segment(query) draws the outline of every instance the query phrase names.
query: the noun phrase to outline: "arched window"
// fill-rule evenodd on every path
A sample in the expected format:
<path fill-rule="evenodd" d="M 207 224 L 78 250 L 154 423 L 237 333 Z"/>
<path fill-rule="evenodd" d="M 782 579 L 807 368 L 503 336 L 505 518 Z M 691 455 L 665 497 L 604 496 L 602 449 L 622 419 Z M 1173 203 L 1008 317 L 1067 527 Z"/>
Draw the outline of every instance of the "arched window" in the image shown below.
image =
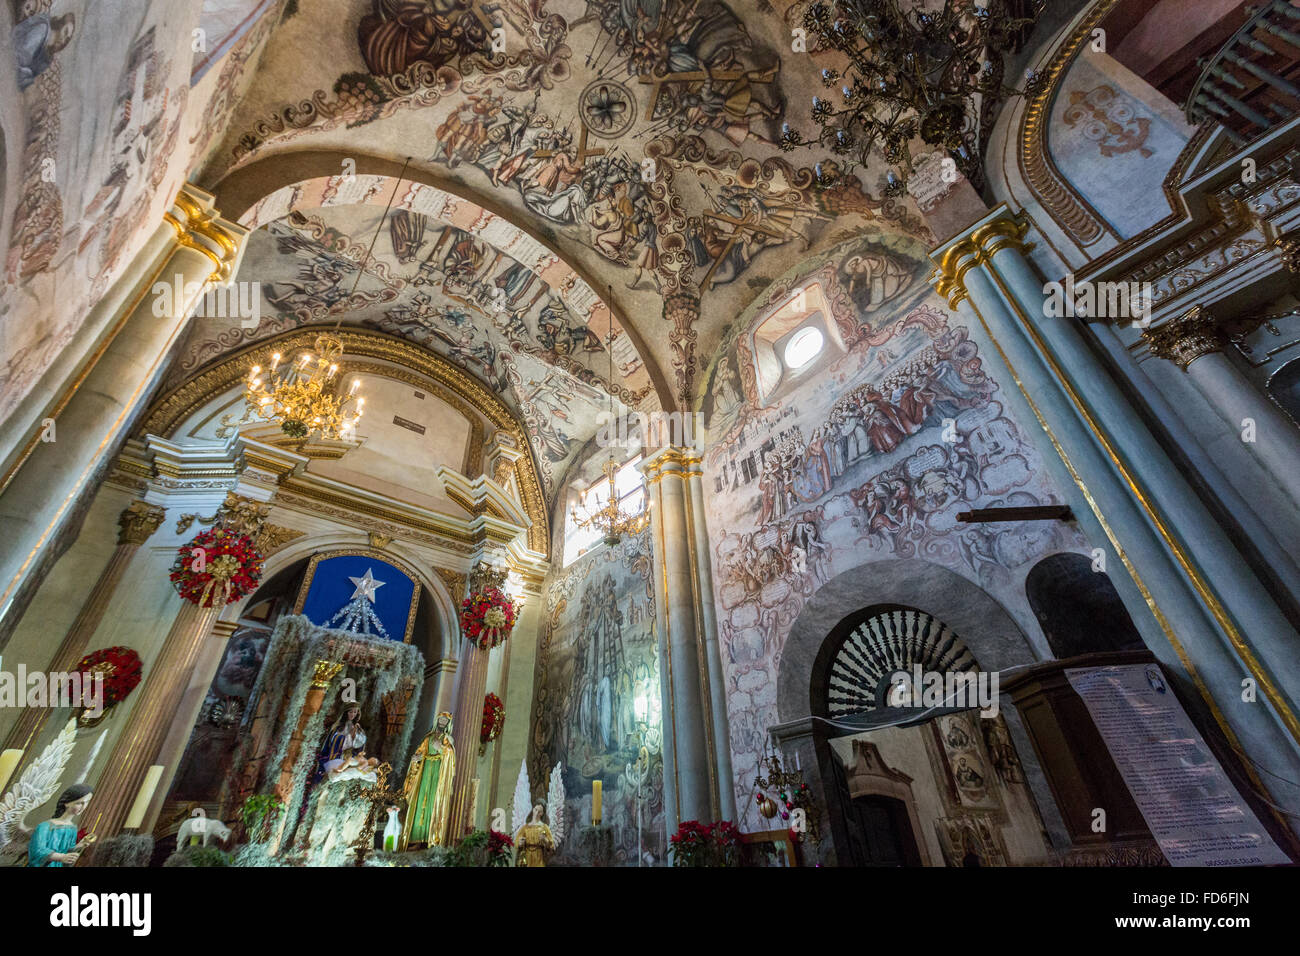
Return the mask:
<path fill-rule="evenodd" d="M 1093 569 L 1093 562 L 1086 556 L 1074 553 L 1058 553 L 1044 559 L 1032 568 L 1026 580 L 1027 599 L 1042 628 L 1054 656 L 1059 659 L 1095 652 L 1145 649 L 1145 645 L 1113 584 L 1105 573 Z"/>

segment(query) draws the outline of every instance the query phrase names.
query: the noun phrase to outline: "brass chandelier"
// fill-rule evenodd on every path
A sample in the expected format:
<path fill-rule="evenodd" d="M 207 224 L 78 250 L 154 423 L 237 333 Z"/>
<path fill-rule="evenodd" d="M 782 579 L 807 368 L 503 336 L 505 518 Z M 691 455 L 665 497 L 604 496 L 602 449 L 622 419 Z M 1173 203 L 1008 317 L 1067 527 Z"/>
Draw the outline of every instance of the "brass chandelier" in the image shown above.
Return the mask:
<path fill-rule="evenodd" d="M 272 354 L 270 367 L 265 373 L 259 364 L 252 367 L 246 384 L 245 399 L 250 413 L 262 418 L 280 421 L 282 431 L 291 438 L 302 439 L 315 432 L 328 439 L 337 440 L 353 433 L 363 413 L 365 398 L 356 394 L 360 381 L 355 378 L 346 394 L 338 391 L 339 364 L 343 351 L 342 342 L 333 334 L 323 333 L 315 339 L 315 354 L 304 351 L 297 361 L 285 363 L 279 351 Z"/>
<path fill-rule="evenodd" d="M 870 153 L 877 150 L 890 165 L 883 191 L 889 196 L 902 195 L 917 156 L 912 151 L 917 139 L 926 145 L 926 151 L 943 150 L 976 188 L 982 186 L 981 147 L 992 124 L 996 105 L 1009 96 L 1036 92 L 1043 82 L 1036 73 L 1027 72 L 1024 91 L 1004 85 L 1004 55 L 1017 51 L 1045 6 L 1045 0 L 941 0 L 885 0 L 815 0 L 804 12 L 803 23 L 815 50 L 837 52 L 844 58 L 843 70 L 823 69 L 822 84 L 837 91 L 838 103 L 814 95 L 811 116 L 820 129 L 816 140 L 807 140 L 785 123 L 779 145 L 786 150 L 818 143 L 864 167 Z M 818 165 L 817 175 L 820 185 L 832 185 L 833 177 Z"/>
<path fill-rule="evenodd" d="M 636 535 L 648 527 L 650 519 L 647 508 L 635 514 L 627 514 L 620 509 L 616 478 L 621 466 L 615 460 L 611 446 L 610 457 L 602 468 L 608 482 L 608 496 L 605 503 L 593 511 L 588 511 L 583 500 L 584 517 L 579 516 L 575 507 L 571 506 L 571 516 L 576 526 L 581 529 L 593 528 L 601 532 L 603 542 L 611 547 L 619 543 L 623 535 Z M 614 421 L 613 398 L 613 317 L 611 312 L 610 330 L 607 345 L 609 356 L 609 409 L 610 421 Z M 612 303 L 612 286 L 608 292 Z"/>
<path fill-rule="evenodd" d="M 246 412 L 240 424 L 256 418 L 279 421 L 281 430 L 292 439 L 304 439 L 314 432 L 331 441 L 352 436 L 363 413 L 365 398 L 356 394 L 360 380 L 355 378 L 346 394 L 338 389 L 344 377 L 339 375 L 344 347 L 339 335 L 343 312 L 354 295 L 411 160 L 407 157 L 363 258 L 357 267 L 357 273 L 350 294 L 333 307 L 339 314 L 334 330 L 317 335 L 314 345 L 316 355 L 305 351 L 295 362 L 285 363 L 279 351 L 270 355 L 270 367 L 264 374 L 261 365 L 252 365 L 245 389 Z"/>
<path fill-rule="evenodd" d="M 608 480 L 608 497 L 605 503 L 592 512 L 587 510 L 584 502 L 585 517 L 579 517 L 576 508 L 571 507 L 571 515 L 577 528 L 593 528 L 601 532 L 603 542 L 610 547 L 618 544 L 624 535 L 636 535 L 648 527 L 650 519 L 648 511 L 644 510 L 635 514 L 627 514 L 620 509 L 616 478 L 620 467 L 612 456 L 602 468 Z"/>

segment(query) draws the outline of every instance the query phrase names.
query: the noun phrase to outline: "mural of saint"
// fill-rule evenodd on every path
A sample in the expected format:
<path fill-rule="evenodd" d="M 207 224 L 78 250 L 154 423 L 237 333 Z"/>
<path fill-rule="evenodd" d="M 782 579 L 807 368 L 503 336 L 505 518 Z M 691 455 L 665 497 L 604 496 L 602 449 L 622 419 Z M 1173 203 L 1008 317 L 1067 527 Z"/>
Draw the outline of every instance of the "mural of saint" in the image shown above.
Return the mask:
<path fill-rule="evenodd" d="M 71 13 L 53 17 L 44 12 L 33 15 L 17 24 L 11 34 L 11 41 L 16 63 L 18 89 L 25 92 L 52 65 L 55 54 L 66 48 L 74 36 L 76 23 L 75 15 Z"/>

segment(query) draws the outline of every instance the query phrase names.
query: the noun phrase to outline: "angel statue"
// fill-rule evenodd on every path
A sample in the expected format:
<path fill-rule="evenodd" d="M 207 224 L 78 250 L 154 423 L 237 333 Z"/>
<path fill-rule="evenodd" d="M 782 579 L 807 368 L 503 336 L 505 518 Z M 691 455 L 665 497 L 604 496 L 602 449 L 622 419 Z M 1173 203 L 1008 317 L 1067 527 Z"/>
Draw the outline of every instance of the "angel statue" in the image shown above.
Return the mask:
<path fill-rule="evenodd" d="M 526 760 L 521 765 L 514 798 L 512 822 L 517 853 L 516 867 L 544 867 L 547 859 L 561 843 L 564 835 L 565 792 L 562 777 L 562 768 L 558 762 L 552 772 L 546 807 L 550 821 L 549 825 L 541 820 L 542 805 L 530 808 L 531 786 L 527 771 Z"/>
<path fill-rule="evenodd" d="M 47 804 L 60 790 L 60 780 L 72 755 L 77 725 L 75 718 L 68 722 L 60 733 L 24 770 L 19 781 L 0 797 L 0 865 L 13 864 L 32 851 L 33 831 L 24 824 L 28 814 Z M 59 853 L 75 848 L 76 826 L 69 828 L 74 839 L 64 847 L 53 851 Z M 73 797 L 55 814 L 60 818 L 78 799 Z M 57 860 L 47 860 L 47 864 L 64 865 Z M 43 823 L 37 828 L 46 827 L 44 834 L 51 829 Z M 88 791 L 82 804 L 90 798 Z"/>
<path fill-rule="evenodd" d="M 89 803 L 92 795 L 92 788 L 85 784 L 76 784 L 67 788 L 60 796 L 57 802 L 54 817 L 37 825 L 29 840 L 28 867 L 62 867 L 75 865 L 80 855 L 96 839 L 92 834 L 79 841 L 77 819 Z"/>
<path fill-rule="evenodd" d="M 452 783 L 455 771 L 455 754 L 452 735 L 452 714 L 440 712 L 433 728 L 420 744 L 410 762 L 403 790 L 407 806 L 401 844 L 404 849 L 446 845 L 451 802 Z"/>

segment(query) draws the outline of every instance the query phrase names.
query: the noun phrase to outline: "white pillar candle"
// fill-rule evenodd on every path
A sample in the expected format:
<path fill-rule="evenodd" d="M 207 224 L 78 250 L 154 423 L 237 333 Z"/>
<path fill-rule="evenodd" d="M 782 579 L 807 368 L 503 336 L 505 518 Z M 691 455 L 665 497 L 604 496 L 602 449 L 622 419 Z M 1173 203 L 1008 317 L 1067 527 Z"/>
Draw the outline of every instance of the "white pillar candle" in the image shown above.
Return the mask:
<path fill-rule="evenodd" d="M 22 749 L 6 749 L 0 755 L 0 796 L 4 793 L 9 780 L 22 757 L 23 753 Z"/>
<path fill-rule="evenodd" d="M 159 782 L 164 768 L 160 765 L 152 765 L 148 770 L 125 824 L 124 829 L 137 829 L 142 825 L 144 817 Z"/>

